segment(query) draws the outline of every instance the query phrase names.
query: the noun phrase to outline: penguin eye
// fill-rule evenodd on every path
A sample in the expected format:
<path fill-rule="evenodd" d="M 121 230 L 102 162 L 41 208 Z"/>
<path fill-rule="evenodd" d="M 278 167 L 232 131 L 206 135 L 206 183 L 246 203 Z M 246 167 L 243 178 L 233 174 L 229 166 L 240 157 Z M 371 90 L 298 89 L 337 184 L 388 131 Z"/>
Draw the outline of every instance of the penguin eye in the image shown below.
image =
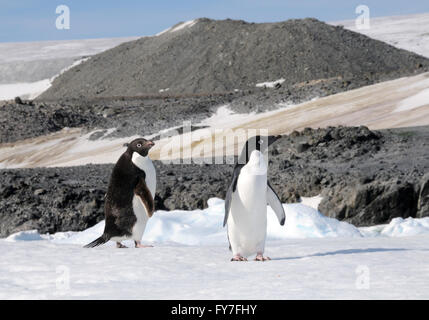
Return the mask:
<path fill-rule="evenodd" d="M 141 144 L 137 144 L 137 148 L 141 148 L 143 146 Z"/>

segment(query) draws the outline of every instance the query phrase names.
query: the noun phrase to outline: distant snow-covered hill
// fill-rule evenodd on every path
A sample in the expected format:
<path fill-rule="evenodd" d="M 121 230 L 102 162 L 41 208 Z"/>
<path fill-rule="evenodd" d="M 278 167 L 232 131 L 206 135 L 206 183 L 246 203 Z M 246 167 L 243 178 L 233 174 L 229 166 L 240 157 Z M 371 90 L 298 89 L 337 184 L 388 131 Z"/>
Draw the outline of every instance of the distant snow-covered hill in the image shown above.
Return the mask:
<path fill-rule="evenodd" d="M 50 86 L 52 78 L 56 76 L 66 69 L 84 58 L 112 48 L 122 43 L 136 39 L 138 37 L 126 37 L 122 38 L 89 39 L 79 40 L 49 41 L 16 43 L 10 42 L 4 43 L 0 43 L 0 100 L 12 99 L 17 96 L 21 96 L 22 98 L 31 99 L 36 97 Z"/>
<path fill-rule="evenodd" d="M 329 24 L 336 25 L 342 25 L 347 29 L 364 34 L 370 37 L 387 43 L 399 48 L 414 52 L 429 58 L 429 13 L 425 13 L 419 14 L 397 16 L 370 18 L 370 29 L 364 30 L 356 29 L 355 20 L 351 20 L 332 22 Z"/>

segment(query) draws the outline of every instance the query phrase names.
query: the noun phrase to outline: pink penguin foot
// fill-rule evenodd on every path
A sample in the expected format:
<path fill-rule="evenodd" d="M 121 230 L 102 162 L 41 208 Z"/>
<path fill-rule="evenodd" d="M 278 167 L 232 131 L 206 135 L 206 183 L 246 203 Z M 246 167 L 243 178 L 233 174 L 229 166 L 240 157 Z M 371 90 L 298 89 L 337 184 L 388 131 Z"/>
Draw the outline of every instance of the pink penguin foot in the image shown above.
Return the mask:
<path fill-rule="evenodd" d="M 268 261 L 272 259 L 269 257 L 265 257 L 261 254 L 259 252 L 254 260 L 255 261 Z"/>
<path fill-rule="evenodd" d="M 116 242 L 116 247 L 119 248 L 127 248 L 127 247 L 119 242 Z"/>
<path fill-rule="evenodd" d="M 149 248 L 154 246 L 151 245 L 144 245 L 140 243 L 142 242 L 138 241 L 135 241 L 135 248 Z"/>
<path fill-rule="evenodd" d="M 246 261 L 248 260 L 244 257 L 243 257 L 239 254 L 235 255 L 231 260 L 232 261 Z"/>

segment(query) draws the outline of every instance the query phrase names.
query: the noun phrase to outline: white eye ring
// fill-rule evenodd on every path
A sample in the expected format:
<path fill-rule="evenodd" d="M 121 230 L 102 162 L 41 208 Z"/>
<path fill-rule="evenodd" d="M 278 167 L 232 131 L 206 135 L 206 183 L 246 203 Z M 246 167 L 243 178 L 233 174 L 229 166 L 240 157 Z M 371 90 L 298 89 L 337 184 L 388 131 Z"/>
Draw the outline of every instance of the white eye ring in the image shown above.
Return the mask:
<path fill-rule="evenodd" d="M 259 140 L 258 144 L 259 142 L 259 144 L 263 144 L 263 140 Z"/>
<path fill-rule="evenodd" d="M 139 149 L 142 145 L 141 144 L 137 144 L 137 146 Z"/>

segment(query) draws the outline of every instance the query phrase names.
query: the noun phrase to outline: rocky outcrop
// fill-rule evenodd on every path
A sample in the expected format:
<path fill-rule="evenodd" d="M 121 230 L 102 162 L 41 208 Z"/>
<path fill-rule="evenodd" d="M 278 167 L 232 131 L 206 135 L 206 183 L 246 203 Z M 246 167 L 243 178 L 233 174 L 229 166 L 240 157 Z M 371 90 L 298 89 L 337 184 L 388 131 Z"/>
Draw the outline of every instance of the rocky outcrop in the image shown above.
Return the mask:
<path fill-rule="evenodd" d="M 366 184 L 359 184 L 354 186 L 336 187 L 326 190 L 322 193 L 323 199 L 319 207 L 319 210 L 329 216 L 340 220 L 344 220 L 356 225 L 372 225 L 385 223 L 396 217 L 416 217 L 417 207 L 417 196 L 414 189 L 414 184 L 407 182 L 403 183 L 399 181 L 390 180 L 388 181 L 377 181 Z"/>

